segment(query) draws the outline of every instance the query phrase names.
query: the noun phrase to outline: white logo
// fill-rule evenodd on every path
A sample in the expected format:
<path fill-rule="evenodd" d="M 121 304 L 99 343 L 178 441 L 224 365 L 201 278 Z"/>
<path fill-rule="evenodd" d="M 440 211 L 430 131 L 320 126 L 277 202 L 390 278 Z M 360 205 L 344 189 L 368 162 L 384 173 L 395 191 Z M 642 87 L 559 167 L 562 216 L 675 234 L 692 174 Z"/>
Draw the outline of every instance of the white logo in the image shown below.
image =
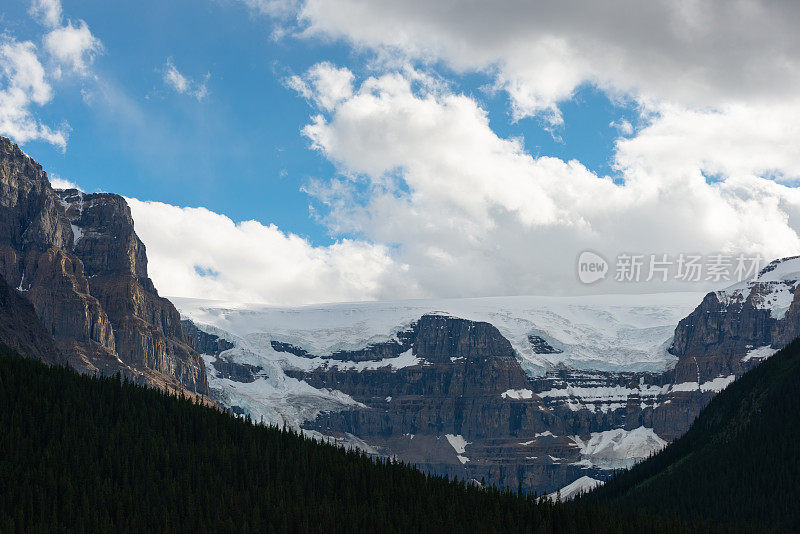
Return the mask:
<path fill-rule="evenodd" d="M 592 284 L 604 278 L 609 269 L 607 261 L 599 255 L 590 251 L 583 251 L 578 258 L 578 277 L 581 282 L 585 284 Z"/>

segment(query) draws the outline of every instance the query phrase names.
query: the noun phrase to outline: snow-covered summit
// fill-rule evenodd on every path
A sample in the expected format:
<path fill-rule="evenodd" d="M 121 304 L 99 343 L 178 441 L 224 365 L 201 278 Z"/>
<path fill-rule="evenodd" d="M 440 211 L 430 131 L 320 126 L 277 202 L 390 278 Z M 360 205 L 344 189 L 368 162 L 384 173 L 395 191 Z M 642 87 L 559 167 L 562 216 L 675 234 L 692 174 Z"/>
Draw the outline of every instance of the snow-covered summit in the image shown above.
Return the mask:
<path fill-rule="evenodd" d="M 800 280 L 800 256 L 793 256 L 775 260 L 771 262 L 761 270 L 755 280 L 755 282 L 764 282 L 787 281 L 795 282 Z"/>
<path fill-rule="evenodd" d="M 760 271 L 754 279 L 744 281 L 734 284 L 723 290 L 715 292 L 717 297 L 721 304 L 727 308 L 734 306 L 742 306 L 749 296 L 753 305 L 757 309 L 765 309 L 770 311 L 771 317 L 779 320 L 784 317 L 794 299 L 794 292 L 800 282 L 800 256 L 793 256 L 772 261 Z"/>

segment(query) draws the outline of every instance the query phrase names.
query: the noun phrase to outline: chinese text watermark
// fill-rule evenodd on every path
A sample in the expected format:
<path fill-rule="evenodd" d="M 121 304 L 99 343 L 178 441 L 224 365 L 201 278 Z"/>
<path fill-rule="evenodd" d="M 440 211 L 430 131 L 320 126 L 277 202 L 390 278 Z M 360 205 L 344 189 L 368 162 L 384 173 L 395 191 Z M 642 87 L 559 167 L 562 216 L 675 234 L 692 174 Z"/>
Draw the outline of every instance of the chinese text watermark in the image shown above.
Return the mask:
<path fill-rule="evenodd" d="M 730 255 L 720 253 L 707 255 L 695 254 L 642 254 L 622 253 L 616 257 L 612 267 L 604 257 L 594 251 L 584 251 L 579 255 L 577 268 L 579 280 L 585 284 L 591 284 L 612 276 L 616 282 L 665 282 L 672 281 L 695 282 L 739 282 L 756 278 L 765 262 L 761 256 L 740 254 Z"/>

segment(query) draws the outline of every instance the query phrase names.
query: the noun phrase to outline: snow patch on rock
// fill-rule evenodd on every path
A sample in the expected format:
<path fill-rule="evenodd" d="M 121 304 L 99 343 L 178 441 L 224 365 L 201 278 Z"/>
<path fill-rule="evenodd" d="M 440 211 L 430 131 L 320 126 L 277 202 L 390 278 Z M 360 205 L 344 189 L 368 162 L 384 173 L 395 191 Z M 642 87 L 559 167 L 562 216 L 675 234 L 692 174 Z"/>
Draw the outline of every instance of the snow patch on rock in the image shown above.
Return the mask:
<path fill-rule="evenodd" d="M 74 224 L 71 224 L 71 228 L 73 233 L 73 249 L 84 235 L 83 229 L 78 226 Z"/>
<path fill-rule="evenodd" d="M 502 399 L 503 398 L 519 400 L 526 399 L 531 399 L 533 396 L 533 391 L 529 389 L 519 389 L 515 390 L 513 389 L 509 389 L 501 394 Z"/>
<path fill-rule="evenodd" d="M 729 375 L 727 376 L 721 376 L 700 384 L 697 382 L 686 382 L 672 385 L 670 389 L 671 392 L 683 392 L 698 391 L 709 392 L 707 391 L 719 392 L 735 381 L 735 375 Z"/>
<path fill-rule="evenodd" d="M 464 454 L 466 447 L 470 443 L 465 440 L 462 435 L 445 434 L 446 438 L 457 454 Z"/>
<path fill-rule="evenodd" d="M 603 413 L 623 408 L 627 405 L 628 399 L 631 395 L 637 395 L 645 404 L 655 406 L 658 399 L 669 391 L 669 386 L 661 386 L 649 385 L 642 382 L 635 388 L 623 386 L 585 387 L 568 385 L 564 388 L 553 389 L 537 393 L 541 397 L 561 401 L 574 411 L 584 408 L 594 412 L 598 410 Z"/>
<path fill-rule="evenodd" d="M 584 441 L 579 435 L 572 438 L 579 448 L 583 464 L 588 464 L 603 469 L 615 469 L 626 468 L 660 450 L 666 446 L 667 442 L 659 437 L 652 429 L 642 426 L 633 430 L 615 429 L 602 432 L 592 432 L 588 440 Z"/>
<path fill-rule="evenodd" d="M 445 436 L 448 441 L 455 451 L 458 459 L 463 465 L 470 461 L 469 457 L 464 456 L 466 447 L 470 443 L 465 440 L 462 435 L 445 434 Z"/>
<path fill-rule="evenodd" d="M 775 354 L 779 350 L 772 347 L 768 345 L 749 350 L 746 355 L 742 359 L 742 361 L 747 361 L 753 359 L 766 359 L 770 357 Z"/>

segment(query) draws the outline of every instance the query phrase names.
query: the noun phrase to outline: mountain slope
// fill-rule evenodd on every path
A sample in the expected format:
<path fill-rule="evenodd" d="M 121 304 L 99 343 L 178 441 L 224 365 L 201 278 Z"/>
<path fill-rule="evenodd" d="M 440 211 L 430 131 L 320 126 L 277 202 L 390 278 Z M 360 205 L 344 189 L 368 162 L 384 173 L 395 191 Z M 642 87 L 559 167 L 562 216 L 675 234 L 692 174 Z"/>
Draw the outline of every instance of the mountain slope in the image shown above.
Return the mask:
<path fill-rule="evenodd" d="M 406 465 L 387 460 L 374 460 L 362 453 L 320 443 L 277 428 L 257 426 L 214 409 L 111 377 L 89 377 L 64 367 L 48 367 L 34 360 L 17 358 L 0 345 L 0 531 L 5 532 L 389 532 L 678 532 L 673 523 L 637 514 L 615 515 L 597 507 L 573 508 L 528 497 L 426 475 Z"/>
<path fill-rule="evenodd" d="M 744 375 L 714 398 L 702 412 L 684 436 L 650 459 L 613 478 L 588 496 L 587 501 L 610 502 L 623 509 L 648 510 L 655 513 L 672 514 L 687 520 L 702 518 L 800 531 L 800 425 L 800 340 L 796 340 Z"/>

